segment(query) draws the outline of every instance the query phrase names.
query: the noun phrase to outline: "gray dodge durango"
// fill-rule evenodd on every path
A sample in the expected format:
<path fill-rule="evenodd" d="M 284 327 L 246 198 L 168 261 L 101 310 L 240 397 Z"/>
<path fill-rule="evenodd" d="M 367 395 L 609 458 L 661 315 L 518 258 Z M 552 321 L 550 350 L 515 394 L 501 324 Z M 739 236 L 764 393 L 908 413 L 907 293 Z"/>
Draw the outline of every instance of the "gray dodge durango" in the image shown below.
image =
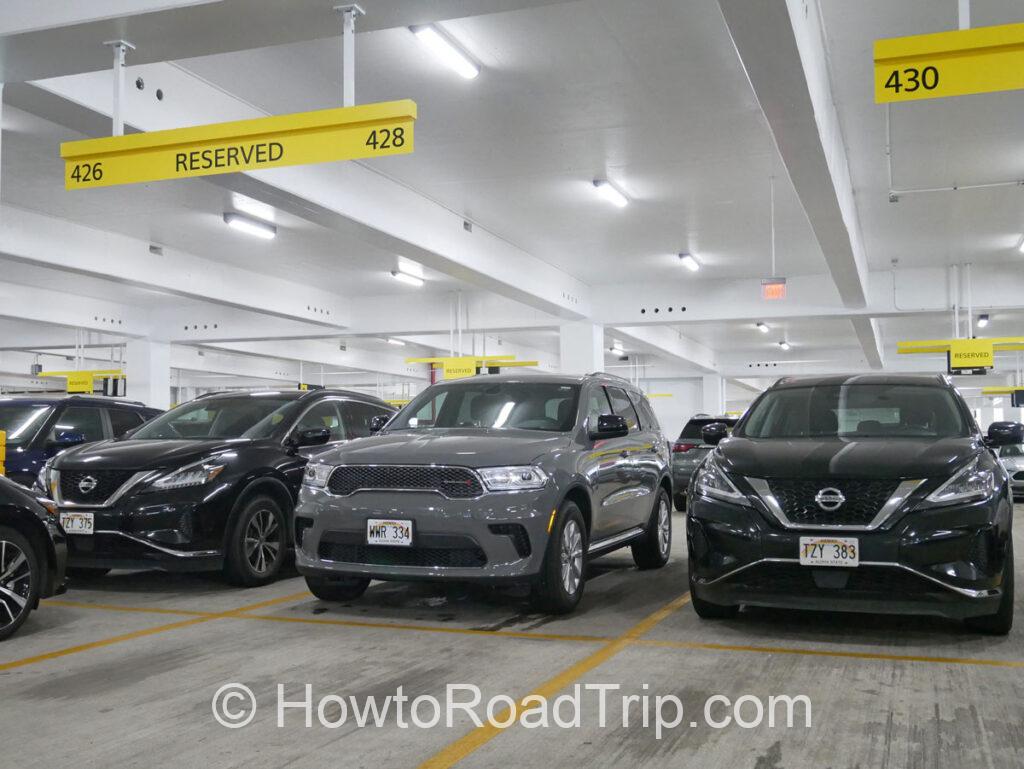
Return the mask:
<path fill-rule="evenodd" d="M 628 545 L 639 569 L 659 568 L 668 561 L 671 539 L 671 484 L 668 444 L 644 395 L 626 380 L 601 373 L 582 377 L 490 375 L 440 383 L 422 392 L 374 435 L 315 456 L 308 465 L 295 516 L 296 563 L 314 595 L 326 600 L 350 600 L 363 594 L 372 579 L 395 580 L 437 579 L 530 582 L 537 608 L 552 613 L 570 612 L 582 598 L 586 559 Z"/>

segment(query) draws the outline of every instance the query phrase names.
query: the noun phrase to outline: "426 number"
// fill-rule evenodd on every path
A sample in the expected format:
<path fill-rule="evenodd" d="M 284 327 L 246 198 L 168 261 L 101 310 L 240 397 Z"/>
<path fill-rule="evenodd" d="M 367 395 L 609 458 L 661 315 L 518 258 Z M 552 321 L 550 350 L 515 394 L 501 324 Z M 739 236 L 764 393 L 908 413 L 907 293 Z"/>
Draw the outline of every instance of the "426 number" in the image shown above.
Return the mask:
<path fill-rule="evenodd" d="M 904 90 L 909 93 L 915 92 L 921 88 L 928 90 L 934 90 L 939 82 L 939 73 L 937 68 L 933 66 L 927 66 L 922 69 L 910 68 L 902 70 L 893 70 L 887 79 L 884 87 L 898 93 Z"/>
<path fill-rule="evenodd" d="M 372 130 L 364 144 L 376 150 L 404 147 L 405 141 L 404 128 L 400 126 L 392 129 L 385 128 Z"/>
<path fill-rule="evenodd" d="M 101 161 L 91 164 L 87 163 L 75 165 L 69 177 L 79 183 L 85 183 L 103 180 L 103 170 Z"/>

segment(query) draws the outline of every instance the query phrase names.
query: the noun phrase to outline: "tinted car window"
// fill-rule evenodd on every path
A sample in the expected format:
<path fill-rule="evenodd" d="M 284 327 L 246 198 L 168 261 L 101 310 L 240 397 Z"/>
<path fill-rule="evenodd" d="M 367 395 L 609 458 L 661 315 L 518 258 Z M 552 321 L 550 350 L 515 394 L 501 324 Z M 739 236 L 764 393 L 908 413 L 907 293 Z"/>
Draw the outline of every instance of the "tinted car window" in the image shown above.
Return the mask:
<path fill-rule="evenodd" d="M 857 438 L 942 437 L 964 437 L 970 434 L 969 427 L 951 392 L 943 387 L 897 384 L 855 384 L 784 388 L 767 392 L 752 406 L 750 414 L 742 427 L 742 436 L 756 438 L 847 437 Z"/>
<path fill-rule="evenodd" d="M 380 407 L 356 401 L 351 401 L 342 404 L 341 408 L 348 424 L 349 438 L 367 437 L 371 434 L 370 425 L 371 420 L 376 416 L 388 414 L 388 411 Z"/>
<path fill-rule="evenodd" d="M 389 426 L 388 430 L 417 429 L 432 427 L 493 429 L 525 429 L 547 431 L 569 431 L 575 426 L 576 412 L 580 387 L 576 385 L 541 382 L 488 382 L 485 377 L 476 382 L 437 386 L 426 391 L 409 404 Z"/>
<path fill-rule="evenodd" d="M 177 407 L 146 423 L 133 435 L 133 439 L 163 439 L 262 438 L 270 437 L 286 419 L 290 418 L 299 406 L 295 400 L 270 396 L 242 396 L 206 398 L 192 401 Z"/>
<path fill-rule="evenodd" d="M 614 387 L 605 387 L 612 406 L 613 413 L 625 417 L 630 431 L 635 431 L 639 429 L 639 419 L 635 410 L 626 393 L 622 389 Z"/>
<path fill-rule="evenodd" d="M 6 433 L 7 444 L 18 445 L 28 444 L 38 432 L 52 411 L 53 407 L 46 405 L 38 405 L 20 404 L 16 402 L 0 403 L 0 430 Z"/>
<path fill-rule="evenodd" d="M 66 432 L 79 433 L 85 436 L 85 442 L 91 442 L 101 440 L 105 437 L 102 418 L 102 409 L 96 408 L 71 406 L 65 409 L 58 417 L 57 421 L 51 430 L 51 439 L 56 439 L 58 434 Z"/>
<path fill-rule="evenodd" d="M 643 429 L 656 431 L 660 432 L 661 428 L 650 404 L 646 398 L 640 395 L 629 393 L 631 399 L 640 416 Z"/>
<path fill-rule="evenodd" d="M 327 428 L 330 432 L 329 442 L 344 440 L 348 437 L 338 409 L 338 401 L 327 400 L 316 404 L 309 408 L 299 420 L 295 429 L 299 431 L 317 428 Z"/>
<path fill-rule="evenodd" d="M 688 440 L 700 440 L 702 437 L 702 428 L 707 425 L 715 423 L 724 423 L 730 428 L 734 426 L 738 420 L 734 418 L 724 418 L 702 417 L 700 418 L 691 418 L 684 427 L 679 437 L 679 441 Z"/>
<path fill-rule="evenodd" d="M 139 413 L 125 409 L 108 409 L 107 411 L 111 424 L 112 433 L 114 437 L 118 437 L 124 433 L 141 425 L 144 420 L 143 415 Z"/>
<path fill-rule="evenodd" d="M 590 429 L 596 428 L 598 416 L 612 414 L 611 408 L 603 387 L 595 387 L 590 392 L 588 399 L 587 415 L 588 425 Z"/>

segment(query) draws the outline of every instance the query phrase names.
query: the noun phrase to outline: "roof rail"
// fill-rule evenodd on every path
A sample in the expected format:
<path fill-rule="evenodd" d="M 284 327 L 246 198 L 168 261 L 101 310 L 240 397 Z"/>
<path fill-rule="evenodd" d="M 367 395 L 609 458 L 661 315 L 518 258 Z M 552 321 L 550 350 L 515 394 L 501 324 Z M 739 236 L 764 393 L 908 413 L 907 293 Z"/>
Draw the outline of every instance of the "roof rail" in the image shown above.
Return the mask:
<path fill-rule="evenodd" d="M 605 372 L 598 371 L 596 372 L 592 372 L 585 376 L 598 376 L 610 378 L 619 380 L 628 383 L 632 385 L 632 381 L 624 377 L 618 375 Z"/>

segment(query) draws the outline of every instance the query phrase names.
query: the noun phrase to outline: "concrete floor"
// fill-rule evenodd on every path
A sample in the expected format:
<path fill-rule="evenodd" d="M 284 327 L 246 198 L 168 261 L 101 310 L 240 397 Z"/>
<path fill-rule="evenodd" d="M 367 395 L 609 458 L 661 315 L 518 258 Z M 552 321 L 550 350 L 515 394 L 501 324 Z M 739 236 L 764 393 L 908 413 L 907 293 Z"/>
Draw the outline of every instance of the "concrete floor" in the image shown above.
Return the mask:
<path fill-rule="evenodd" d="M 769 769 L 804 767 L 1024 767 L 1024 607 L 1018 606 L 1018 626 L 1006 639 L 975 635 L 955 623 L 931 619 L 751 610 L 728 622 L 701 622 L 686 603 L 686 568 L 680 515 L 676 518 L 675 559 L 661 572 L 637 573 L 627 550 L 594 563 L 585 599 L 574 616 L 555 619 L 531 614 L 521 594 L 455 586 L 376 584 L 356 603 L 335 606 L 312 599 L 297 576 L 257 590 L 234 590 L 208 577 L 124 572 L 78 584 L 65 596 L 47 601 L 15 638 L 0 645 L 0 752 L 3 766 L 91 769 L 178 767 L 447 767 L 474 768 L 552 766 L 678 767 L 697 757 L 702 767 Z M 400 729 L 391 718 L 383 728 L 359 728 L 350 721 L 339 728 L 305 727 L 303 714 L 289 710 L 284 729 L 276 726 L 277 685 L 283 683 L 288 700 L 299 699 L 309 682 L 315 702 L 327 694 L 382 698 L 403 686 L 405 694 L 443 696 L 446 684 L 476 684 L 486 699 L 503 693 L 519 698 L 534 690 L 552 697 L 579 683 L 618 683 L 624 688 L 609 698 L 607 728 L 597 726 L 596 693 L 585 693 L 580 729 L 474 729 L 461 713 L 452 728 Z M 703 721 L 703 702 L 713 693 L 728 697 L 808 694 L 813 704 L 813 727 L 712 728 Z M 684 723 L 656 740 L 653 726 L 621 728 L 620 696 L 625 693 L 676 695 L 686 708 Z M 242 681 L 255 692 L 256 714 L 249 726 L 228 730 L 213 719 L 210 700 L 220 685 Z M 1017 553 L 1024 553 L 1024 506 L 1017 506 Z M 324 710 L 327 719 L 340 714 L 333 703 Z"/>

